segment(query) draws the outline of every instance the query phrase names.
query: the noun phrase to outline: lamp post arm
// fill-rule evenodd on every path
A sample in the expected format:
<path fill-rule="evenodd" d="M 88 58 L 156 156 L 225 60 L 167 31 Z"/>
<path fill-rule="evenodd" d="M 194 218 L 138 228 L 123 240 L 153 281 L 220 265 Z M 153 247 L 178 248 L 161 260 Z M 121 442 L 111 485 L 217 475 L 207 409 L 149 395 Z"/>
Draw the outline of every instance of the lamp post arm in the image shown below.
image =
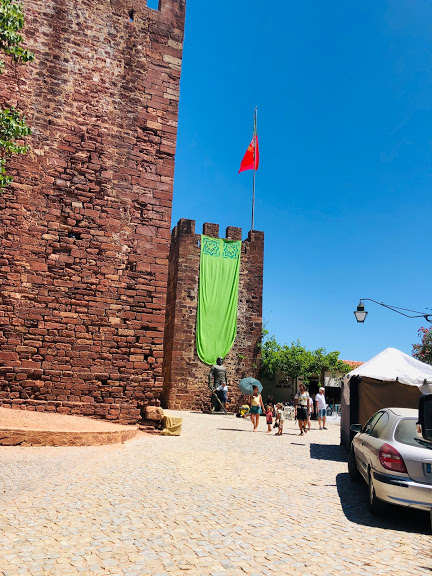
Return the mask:
<path fill-rule="evenodd" d="M 428 322 L 432 323 L 432 314 L 427 314 L 412 310 L 393 306 L 387 305 L 381 302 L 376 301 L 372 299 L 362 298 L 359 302 L 367 301 L 371 301 L 377 304 L 393 311 L 406 317 L 411 318 L 416 318 L 421 317 L 425 318 Z M 403 310 L 406 312 L 414 312 L 414 315 L 409 315 L 400 311 Z"/>

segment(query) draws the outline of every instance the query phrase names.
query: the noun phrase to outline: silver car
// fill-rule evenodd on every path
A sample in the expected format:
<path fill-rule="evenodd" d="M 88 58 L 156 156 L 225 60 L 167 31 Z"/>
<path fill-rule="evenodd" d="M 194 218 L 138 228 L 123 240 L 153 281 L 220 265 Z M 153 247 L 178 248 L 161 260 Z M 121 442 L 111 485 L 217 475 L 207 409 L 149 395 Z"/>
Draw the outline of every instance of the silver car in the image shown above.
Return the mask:
<path fill-rule="evenodd" d="M 354 481 L 363 477 L 369 488 L 369 496 L 370 510 L 374 513 L 380 513 L 387 503 L 415 508 L 431 512 L 432 508 L 432 446 L 418 438 L 416 432 L 416 423 L 418 419 L 418 410 L 401 408 L 386 408 L 375 413 L 365 425 L 353 424 L 351 428 L 356 434 L 352 441 L 348 465 L 349 474 Z"/>

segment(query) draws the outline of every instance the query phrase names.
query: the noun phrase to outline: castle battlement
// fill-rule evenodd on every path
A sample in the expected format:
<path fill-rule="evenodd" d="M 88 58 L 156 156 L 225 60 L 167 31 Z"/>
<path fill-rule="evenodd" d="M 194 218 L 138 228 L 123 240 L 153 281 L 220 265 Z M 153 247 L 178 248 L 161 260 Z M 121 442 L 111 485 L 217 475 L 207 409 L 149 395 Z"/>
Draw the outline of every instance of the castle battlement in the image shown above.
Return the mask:
<path fill-rule="evenodd" d="M 221 238 L 233 240 L 242 240 L 242 228 L 230 226 L 227 227 L 224 236 L 220 236 L 219 224 L 205 222 L 202 227 L 202 234 L 216 238 Z M 173 243 L 177 242 L 179 236 L 184 234 L 195 235 L 200 235 L 195 233 L 196 224 L 195 220 L 192 220 L 183 218 L 179 220 L 177 225 L 173 228 L 172 233 L 171 240 Z M 263 232 L 254 230 L 248 232 L 248 237 L 244 241 L 258 243 L 263 242 L 264 234 Z"/>

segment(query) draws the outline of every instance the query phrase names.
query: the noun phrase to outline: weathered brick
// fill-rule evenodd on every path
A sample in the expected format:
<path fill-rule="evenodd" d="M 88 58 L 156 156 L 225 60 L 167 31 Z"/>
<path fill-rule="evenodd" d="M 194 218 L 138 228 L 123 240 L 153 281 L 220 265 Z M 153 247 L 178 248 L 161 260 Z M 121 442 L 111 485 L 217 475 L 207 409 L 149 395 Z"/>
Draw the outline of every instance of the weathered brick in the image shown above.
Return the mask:
<path fill-rule="evenodd" d="M 15 182 L 0 198 L 1 215 L 0 234 L 0 399 L 18 399 L 25 388 L 24 406 L 37 402 L 33 409 L 44 410 L 44 402 L 57 401 L 48 408 L 129 422 L 139 419 L 138 403 L 156 401 L 163 387 L 158 356 L 163 339 L 179 86 L 185 7 L 185 0 L 164 0 L 164 13 L 147 8 L 145 1 L 137 4 L 134 24 L 129 23 L 130 4 L 126 1 L 90 3 L 86 0 L 59 4 L 56 0 L 22 0 L 26 22 L 23 32 L 24 42 L 35 54 L 35 62 L 14 68 L 7 58 L 0 96 L 0 108 L 17 101 L 32 128 L 29 153 L 8 163 Z M 147 361 L 157 357 L 158 363 Z"/>

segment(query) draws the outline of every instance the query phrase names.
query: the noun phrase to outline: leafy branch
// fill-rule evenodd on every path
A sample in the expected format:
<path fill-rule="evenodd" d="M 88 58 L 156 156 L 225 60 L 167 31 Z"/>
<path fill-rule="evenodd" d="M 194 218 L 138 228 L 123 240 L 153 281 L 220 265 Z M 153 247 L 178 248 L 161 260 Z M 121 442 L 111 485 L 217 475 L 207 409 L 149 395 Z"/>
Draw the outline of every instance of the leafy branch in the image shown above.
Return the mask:
<path fill-rule="evenodd" d="M 422 343 L 413 344 L 413 357 L 425 363 L 432 365 L 432 328 L 427 328 L 421 327 L 418 331 L 418 335 Z"/>
<path fill-rule="evenodd" d="M 13 178 L 6 173 L 6 160 L 13 155 L 23 154 L 27 152 L 28 146 L 16 143 L 32 133 L 27 125 L 25 117 L 14 106 L 0 111 L 0 192 L 12 182 Z M 23 39 L 19 32 L 24 25 L 24 17 L 21 4 L 15 4 L 10 0 L 0 0 L 0 53 L 6 54 L 16 64 L 34 61 L 34 54 L 21 46 Z M 0 75 L 4 72 L 5 62 L 0 58 Z"/>

